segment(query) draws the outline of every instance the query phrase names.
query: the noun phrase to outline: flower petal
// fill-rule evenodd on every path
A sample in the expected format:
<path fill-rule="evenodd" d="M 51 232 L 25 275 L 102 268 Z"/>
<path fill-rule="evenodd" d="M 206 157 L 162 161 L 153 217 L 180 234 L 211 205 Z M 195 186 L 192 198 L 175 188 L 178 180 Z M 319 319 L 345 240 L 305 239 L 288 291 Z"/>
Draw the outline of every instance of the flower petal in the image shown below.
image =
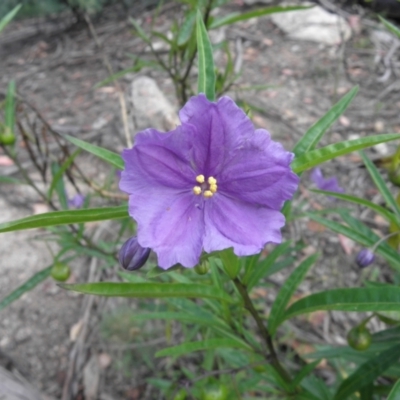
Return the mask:
<path fill-rule="evenodd" d="M 203 245 L 205 251 L 209 252 L 221 250 L 226 248 L 233 247 L 235 255 L 244 256 L 255 254 L 261 251 L 265 244 L 269 242 L 280 243 L 282 239 L 280 229 L 284 226 L 285 220 L 284 215 L 277 211 L 250 205 L 241 201 L 221 195 L 216 194 L 213 198 L 205 202 L 205 233 Z"/>
<path fill-rule="evenodd" d="M 120 189 L 130 194 L 140 190 L 146 190 L 147 187 L 158 186 L 180 189 L 191 189 L 195 181 L 195 173 L 190 163 L 190 157 L 192 145 L 190 142 L 190 136 L 187 131 L 191 129 L 190 125 L 183 127 L 179 127 L 175 130 L 167 133 L 161 133 L 153 129 L 148 129 L 137 134 L 136 141 L 134 147 L 123 151 L 122 156 L 125 162 L 125 170 L 121 173 Z"/>
<path fill-rule="evenodd" d="M 159 266 L 166 269 L 178 263 L 186 267 L 194 267 L 199 261 L 202 249 L 202 237 L 204 233 L 204 222 L 202 205 L 197 203 L 205 201 L 192 193 L 183 193 L 176 190 L 153 187 L 142 193 L 137 192 L 129 198 L 129 214 L 137 221 L 138 227 L 137 235 L 139 244 L 143 247 L 148 247 L 157 253 Z"/>
<path fill-rule="evenodd" d="M 280 210 L 284 202 L 292 197 L 298 186 L 299 180 L 298 176 L 291 171 L 290 164 L 293 158 L 293 154 L 285 150 L 280 143 L 272 141 L 268 132 L 260 129 L 255 131 L 251 139 L 245 141 L 242 146 L 236 150 L 229 161 L 227 161 L 218 179 L 218 190 L 222 193 L 229 196 L 235 197 L 245 202 L 270 208 L 276 210 Z"/>
<path fill-rule="evenodd" d="M 230 157 L 230 152 L 240 143 L 241 139 L 255 130 L 250 120 L 242 110 L 228 97 L 222 97 L 217 103 L 209 102 L 203 93 L 197 96 L 192 97 L 182 109 L 179 114 L 182 124 L 190 124 L 194 126 L 198 134 L 192 137 L 193 143 L 193 160 L 198 168 L 204 175 L 213 176 L 220 172 L 224 164 L 226 159 Z"/>

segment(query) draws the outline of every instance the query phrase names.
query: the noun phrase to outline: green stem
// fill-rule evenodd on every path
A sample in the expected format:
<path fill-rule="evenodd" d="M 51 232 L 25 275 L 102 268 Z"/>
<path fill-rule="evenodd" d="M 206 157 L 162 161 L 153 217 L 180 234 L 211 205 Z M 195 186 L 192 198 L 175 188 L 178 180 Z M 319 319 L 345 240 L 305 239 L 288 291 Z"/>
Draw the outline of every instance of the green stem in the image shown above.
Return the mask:
<path fill-rule="evenodd" d="M 271 336 L 268 330 L 262 321 L 250 298 L 246 287 L 238 278 L 234 278 L 233 281 L 242 298 L 243 298 L 245 308 L 250 312 L 256 323 L 262 337 L 265 342 L 269 352 L 269 359 L 271 364 L 279 374 L 285 382 L 290 383 L 292 380 L 290 376 L 280 363 L 277 355 L 275 351 Z"/>

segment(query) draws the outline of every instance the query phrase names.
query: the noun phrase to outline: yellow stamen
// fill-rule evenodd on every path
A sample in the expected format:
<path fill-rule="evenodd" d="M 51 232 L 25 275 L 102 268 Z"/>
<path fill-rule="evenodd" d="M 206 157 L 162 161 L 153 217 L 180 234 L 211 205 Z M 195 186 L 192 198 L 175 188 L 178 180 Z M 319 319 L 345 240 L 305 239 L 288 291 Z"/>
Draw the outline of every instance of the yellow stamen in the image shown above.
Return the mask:
<path fill-rule="evenodd" d="M 202 191 L 201 187 L 197 186 L 194 186 L 193 189 L 194 194 L 199 195 L 200 195 Z"/>
<path fill-rule="evenodd" d="M 212 191 L 208 190 L 205 190 L 203 194 L 205 198 L 209 198 L 213 196 L 213 195 Z"/>
<path fill-rule="evenodd" d="M 214 185 L 218 182 L 217 181 L 214 177 L 210 176 L 208 179 L 208 182 L 210 185 Z"/>
<path fill-rule="evenodd" d="M 199 183 L 203 183 L 205 182 L 205 178 L 204 175 L 201 174 L 196 177 L 196 181 Z"/>
<path fill-rule="evenodd" d="M 210 191 L 213 193 L 217 192 L 217 187 L 219 187 L 215 184 L 210 184 Z"/>

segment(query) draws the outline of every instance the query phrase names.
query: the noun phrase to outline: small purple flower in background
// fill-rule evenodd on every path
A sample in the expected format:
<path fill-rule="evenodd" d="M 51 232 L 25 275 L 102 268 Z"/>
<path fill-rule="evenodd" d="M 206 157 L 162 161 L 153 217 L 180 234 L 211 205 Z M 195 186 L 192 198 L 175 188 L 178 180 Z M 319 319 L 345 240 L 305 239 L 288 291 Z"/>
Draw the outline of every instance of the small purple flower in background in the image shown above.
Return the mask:
<path fill-rule="evenodd" d="M 141 247 L 139 244 L 136 236 L 133 236 L 124 243 L 119 252 L 119 262 L 122 267 L 128 271 L 132 271 L 140 269 L 146 262 L 150 254 L 150 249 Z"/>
<path fill-rule="evenodd" d="M 223 97 L 217 102 L 209 102 L 203 93 L 191 98 L 179 113 L 182 125 L 167 133 L 161 133 L 154 129 L 148 129 L 137 134 L 134 148 L 123 151 L 122 156 L 125 162 L 125 168 L 121 175 L 120 188 L 129 194 L 129 213 L 138 223 L 138 241 L 141 246 L 153 249 L 158 254 L 158 265 L 166 269 L 178 263 L 186 267 L 194 267 L 199 261 L 203 249 L 208 253 L 232 247 L 236 255 L 245 256 L 259 253 L 267 242 L 280 243 L 282 239 L 280 229 L 284 226 L 285 218 L 280 211 L 285 201 L 291 199 L 298 186 L 299 178 L 290 168 L 294 155 L 284 150 L 281 144 L 272 141 L 268 132 L 262 129 L 255 129 L 249 118 L 229 97 Z"/>
<path fill-rule="evenodd" d="M 338 181 L 336 177 L 332 177 L 327 179 L 324 178 L 322 172 L 320 168 L 316 167 L 312 171 L 310 175 L 311 179 L 320 190 L 335 192 L 340 193 L 344 193 L 344 189 L 343 188 L 339 186 Z"/>
<path fill-rule="evenodd" d="M 81 194 L 77 194 L 71 198 L 68 199 L 68 203 L 69 207 L 72 207 L 77 209 L 82 207 L 84 203 L 86 197 Z"/>
<path fill-rule="evenodd" d="M 375 254 L 370 250 L 366 248 L 364 248 L 357 254 L 356 258 L 356 262 L 357 264 L 360 268 L 364 268 L 368 266 L 374 262 L 375 258 Z"/>

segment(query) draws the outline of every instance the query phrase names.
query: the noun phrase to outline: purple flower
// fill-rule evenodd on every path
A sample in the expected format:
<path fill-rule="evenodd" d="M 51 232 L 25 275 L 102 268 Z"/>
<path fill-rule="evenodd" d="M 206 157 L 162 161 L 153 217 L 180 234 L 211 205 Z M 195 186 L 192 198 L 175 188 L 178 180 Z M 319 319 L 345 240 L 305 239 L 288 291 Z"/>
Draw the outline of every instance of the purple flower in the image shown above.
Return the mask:
<path fill-rule="evenodd" d="M 81 194 L 76 194 L 75 196 L 69 199 L 68 198 L 68 203 L 69 207 L 72 207 L 77 209 L 82 207 L 84 203 L 85 198 L 86 197 Z"/>
<path fill-rule="evenodd" d="M 375 257 L 374 253 L 370 250 L 366 248 L 363 248 L 358 254 L 356 257 L 356 261 L 357 265 L 361 268 L 364 268 L 368 266 L 374 262 L 375 258 Z"/>
<path fill-rule="evenodd" d="M 312 180 L 318 188 L 318 189 L 326 191 L 336 192 L 340 193 L 344 193 L 344 189 L 339 186 L 336 176 L 328 179 L 324 179 L 321 169 L 317 167 L 313 169 L 310 176 Z"/>
<path fill-rule="evenodd" d="M 132 271 L 140 269 L 146 262 L 148 258 L 150 253 L 150 249 L 141 247 L 139 244 L 136 236 L 133 236 L 124 243 L 119 252 L 119 262 L 122 267 L 128 271 Z"/>
<path fill-rule="evenodd" d="M 281 230 L 285 222 L 284 216 L 279 212 L 285 200 L 291 199 L 298 186 L 299 179 L 289 167 L 294 155 L 284 150 L 281 144 L 272 141 L 268 132 L 261 129 L 255 130 L 249 118 L 229 97 L 223 97 L 216 103 L 208 101 L 203 93 L 190 99 L 180 112 L 179 116 L 182 124 L 172 131 L 163 134 L 151 128 L 137 134 L 136 143 L 132 149 L 124 150 L 122 156 L 125 162 L 125 169 L 121 174 L 120 188 L 129 194 L 129 213 L 138 223 L 138 241 L 141 246 L 151 248 L 157 253 L 159 266 L 166 269 L 178 263 L 186 267 L 194 267 L 199 261 L 203 249 L 208 253 L 232 247 L 236 255 L 245 256 L 259 253 L 267 242 L 281 243 Z"/>

